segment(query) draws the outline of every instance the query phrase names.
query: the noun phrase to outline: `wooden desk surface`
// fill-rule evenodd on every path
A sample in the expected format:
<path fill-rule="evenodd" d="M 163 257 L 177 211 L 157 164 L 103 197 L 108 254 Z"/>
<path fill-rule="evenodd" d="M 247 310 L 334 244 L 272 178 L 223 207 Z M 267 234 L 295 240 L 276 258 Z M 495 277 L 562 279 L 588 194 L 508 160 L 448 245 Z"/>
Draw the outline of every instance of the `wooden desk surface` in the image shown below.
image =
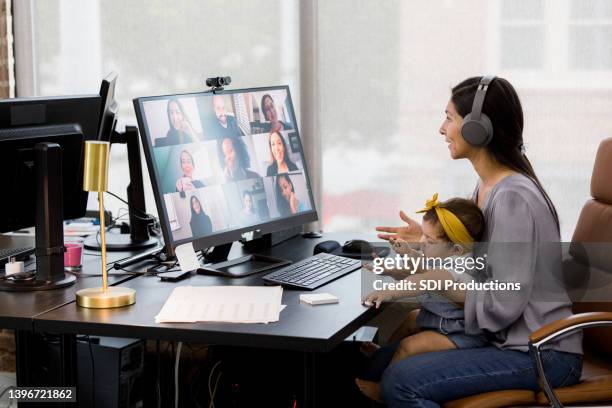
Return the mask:
<path fill-rule="evenodd" d="M 74 285 L 63 288 L 42 291 L 26 292 L 12 292 L 0 291 L 0 328 L 32 330 L 32 321 L 33 317 L 61 306 L 75 301 L 75 295 L 78 290 L 89 287 L 101 286 L 102 277 L 84 277 L 77 279 Z M 101 273 L 100 257 L 93 251 L 86 250 L 84 255 L 82 272 L 90 274 L 97 274 Z M 107 262 L 117 261 L 133 255 L 138 252 L 107 252 Z M 113 285 L 133 278 L 132 276 L 111 276 L 108 281 Z"/>
<path fill-rule="evenodd" d="M 193 324 L 156 324 L 154 319 L 174 287 L 190 285 L 263 285 L 261 274 L 239 279 L 196 275 L 177 283 L 160 282 L 157 277 L 137 277 L 120 285 L 136 289 L 136 304 L 124 308 L 100 310 L 80 308 L 74 302 L 34 317 L 35 331 L 43 331 L 170 340 L 305 351 L 328 351 L 337 345 L 374 315 L 375 311 L 361 305 L 361 273 L 371 273 L 357 270 L 312 292 L 328 292 L 340 298 L 339 304 L 315 306 L 304 305 L 299 302 L 299 294 L 305 291 L 284 289 L 282 303 L 288 306 L 281 312 L 279 322 L 266 324 L 197 323 Z M 352 237 L 345 235 L 327 234 L 321 239 L 294 238 L 261 253 L 297 261 L 311 255 L 316 242 L 332 239 L 342 242 Z M 231 258 L 243 252 L 240 245 L 234 245 Z"/>

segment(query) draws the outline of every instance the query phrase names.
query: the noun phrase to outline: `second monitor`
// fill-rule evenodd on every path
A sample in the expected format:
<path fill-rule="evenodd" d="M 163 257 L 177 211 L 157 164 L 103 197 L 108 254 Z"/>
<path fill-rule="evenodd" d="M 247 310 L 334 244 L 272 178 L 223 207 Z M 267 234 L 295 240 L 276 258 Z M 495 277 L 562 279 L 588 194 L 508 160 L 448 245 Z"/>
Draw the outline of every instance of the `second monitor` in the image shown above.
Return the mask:
<path fill-rule="evenodd" d="M 253 234 L 263 234 L 299 226 L 317 219 L 306 163 L 288 86 L 272 87 L 226 91 L 214 94 L 208 92 L 139 98 L 134 102 L 167 250 L 171 256 L 176 246 L 191 242 L 197 251 L 229 243 Z"/>

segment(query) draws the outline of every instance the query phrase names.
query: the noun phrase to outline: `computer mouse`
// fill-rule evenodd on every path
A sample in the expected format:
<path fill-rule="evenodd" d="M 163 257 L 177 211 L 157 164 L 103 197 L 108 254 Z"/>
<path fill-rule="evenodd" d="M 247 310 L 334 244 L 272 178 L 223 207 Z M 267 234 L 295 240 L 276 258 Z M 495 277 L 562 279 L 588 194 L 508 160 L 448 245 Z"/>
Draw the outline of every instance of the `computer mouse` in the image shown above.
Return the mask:
<path fill-rule="evenodd" d="M 319 253 L 331 253 L 341 247 L 340 243 L 339 242 L 330 240 L 331 241 L 326 241 L 319 243 L 314 247 L 313 254 L 315 255 Z"/>
<path fill-rule="evenodd" d="M 355 253 L 370 254 L 374 252 L 374 248 L 368 241 L 358 239 L 354 240 L 346 241 L 341 250 L 346 253 Z"/>

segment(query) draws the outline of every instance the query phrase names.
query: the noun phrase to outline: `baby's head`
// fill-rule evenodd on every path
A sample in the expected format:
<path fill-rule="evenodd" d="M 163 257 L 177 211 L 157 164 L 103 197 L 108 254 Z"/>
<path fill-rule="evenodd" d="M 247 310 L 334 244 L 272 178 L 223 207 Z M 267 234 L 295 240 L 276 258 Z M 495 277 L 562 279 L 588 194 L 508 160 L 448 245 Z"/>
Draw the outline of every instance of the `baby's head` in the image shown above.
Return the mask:
<path fill-rule="evenodd" d="M 424 255 L 428 257 L 446 257 L 456 255 L 460 256 L 470 252 L 473 243 L 481 240 L 483 234 L 485 222 L 483 213 L 473 201 L 460 198 L 453 198 L 441 203 L 437 203 L 437 193 L 432 200 L 428 201 L 427 206 L 424 210 L 418 211 L 424 213 L 422 226 L 423 232 L 422 239 Z"/>

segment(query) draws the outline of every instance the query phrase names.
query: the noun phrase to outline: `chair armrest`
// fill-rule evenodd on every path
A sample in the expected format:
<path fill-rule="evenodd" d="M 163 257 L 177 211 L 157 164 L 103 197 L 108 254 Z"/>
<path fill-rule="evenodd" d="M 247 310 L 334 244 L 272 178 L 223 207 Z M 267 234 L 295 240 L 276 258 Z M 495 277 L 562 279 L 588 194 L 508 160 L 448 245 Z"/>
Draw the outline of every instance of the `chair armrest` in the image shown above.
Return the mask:
<path fill-rule="evenodd" d="M 542 361 L 540 347 L 551 340 L 583 329 L 589 327 L 608 325 L 612 325 L 612 312 L 592 312 L 573 315 L 567 318 L 558 320 L 542 327 L 530 335 L 528 346 L 533 359 L 535 368 L 540 384 L 548 399 L 552 408 L 562 408 L 563 406 L 559 400 L 550 384 L 546 378 Z"/>
<path fill-rule="evenodd" d="M 562 334 L 559 332 L 572 331 L 571 329 L 578 328 L 582 326 L 588 327 L 591 326 L 612 323 L 612 312 L 590 312 L 573 315 L 569 317 L 555 321 L 544 326 L 534 332 L 530 336 L 530 343 L 538 343 L 551 336 L 556 337 L 555 334 Z"/>

